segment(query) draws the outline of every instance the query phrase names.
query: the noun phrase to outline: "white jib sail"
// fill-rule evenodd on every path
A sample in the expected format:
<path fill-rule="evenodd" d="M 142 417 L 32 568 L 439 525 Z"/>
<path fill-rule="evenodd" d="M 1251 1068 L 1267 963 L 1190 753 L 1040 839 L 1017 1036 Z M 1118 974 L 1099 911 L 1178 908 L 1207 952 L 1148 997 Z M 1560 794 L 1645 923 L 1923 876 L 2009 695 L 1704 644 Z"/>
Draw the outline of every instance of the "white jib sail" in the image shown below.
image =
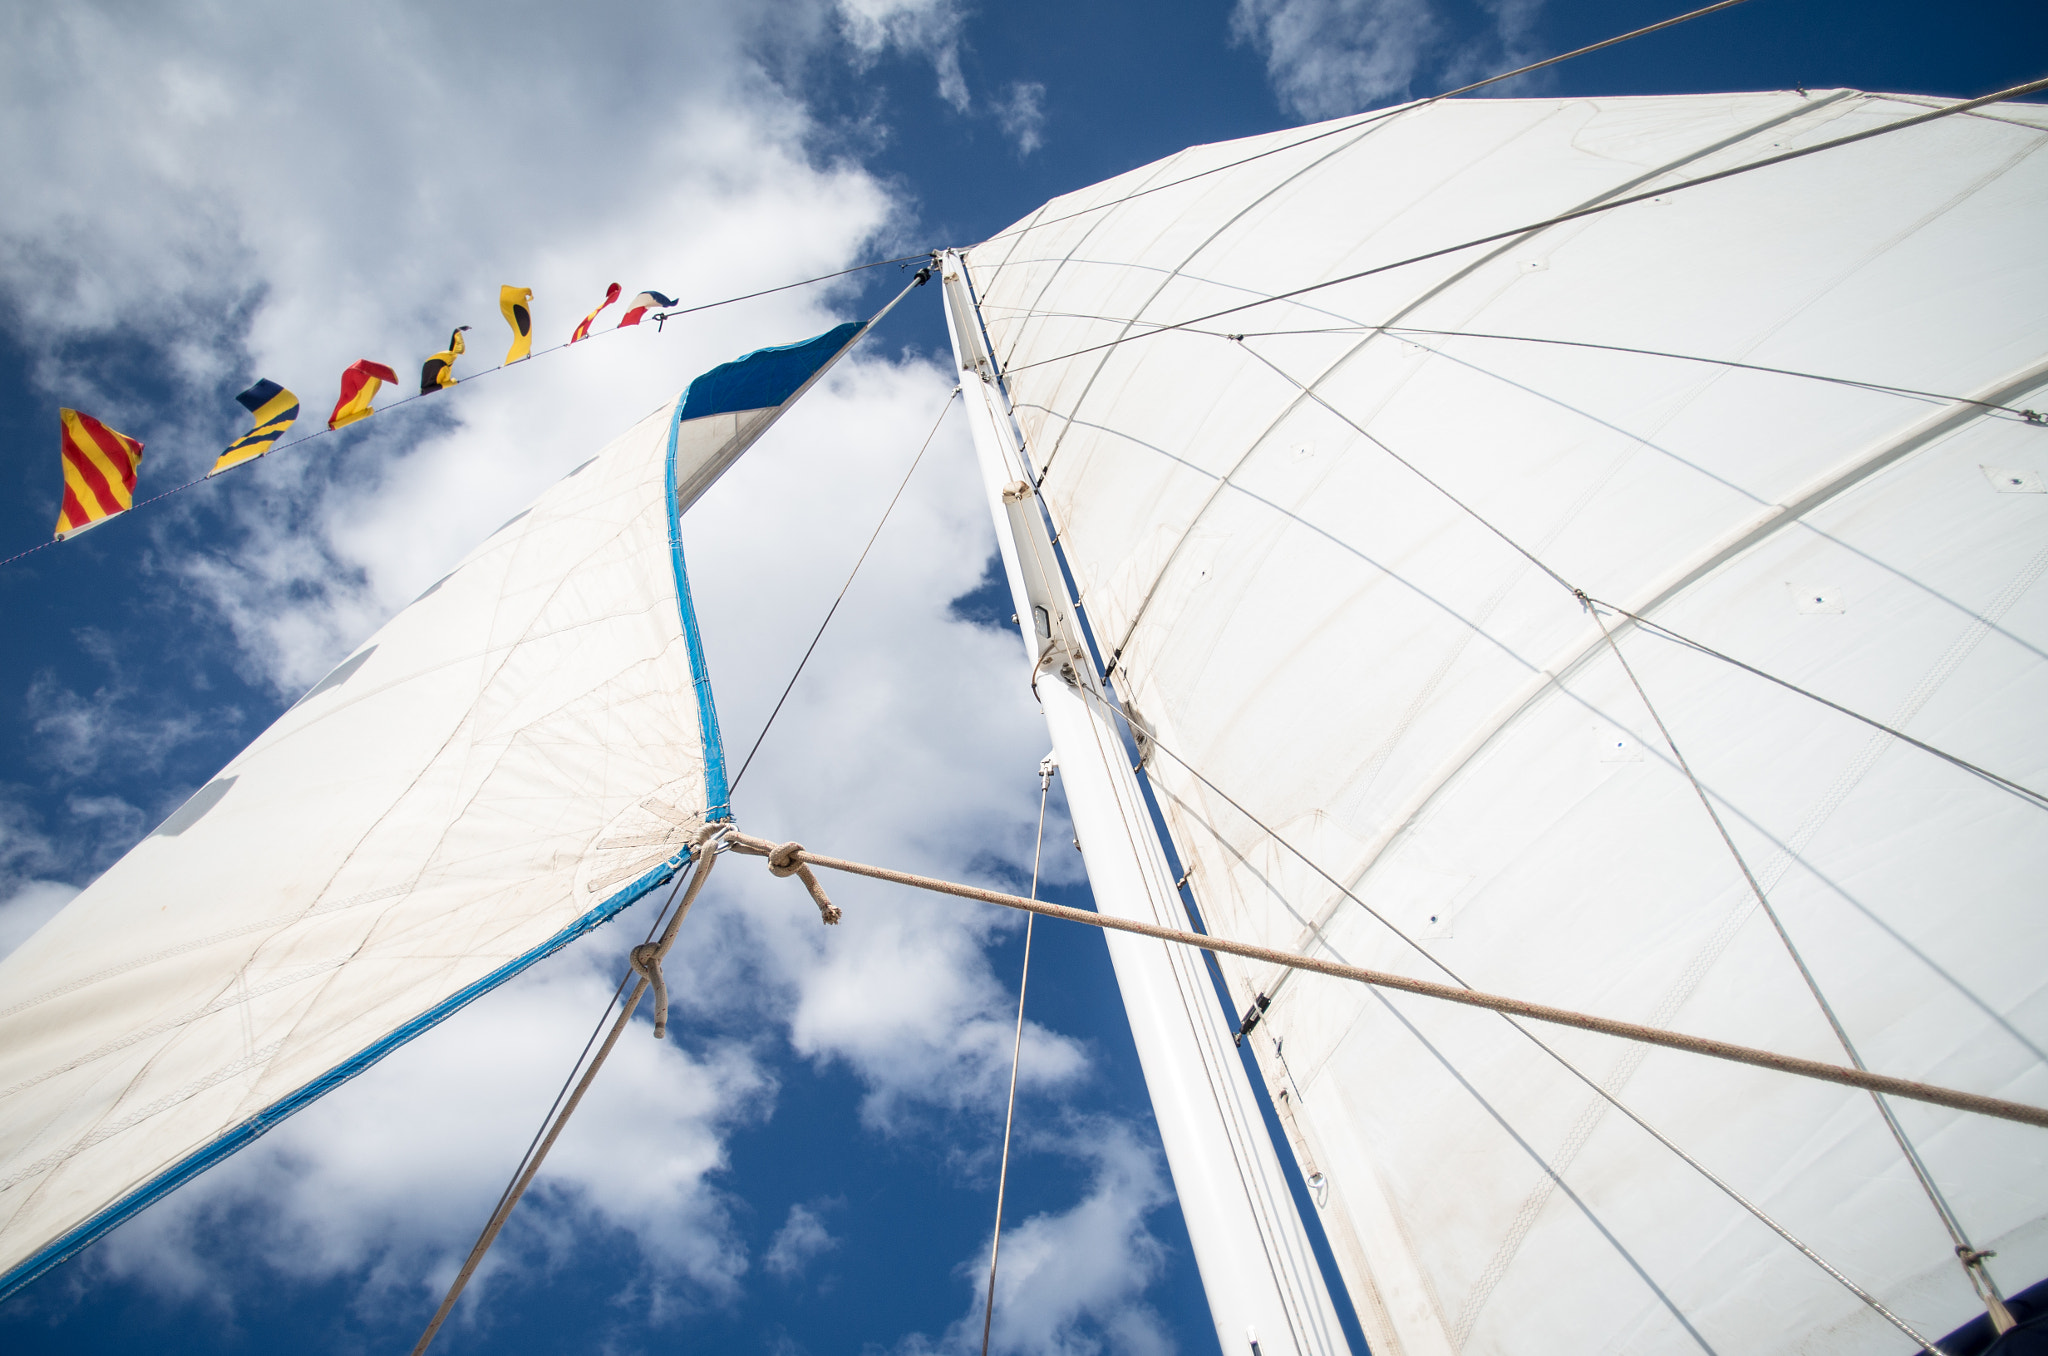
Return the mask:
<path fill-rule="evenodd" d="M 2040 791 L 2048 780 L 2048 430 L 2020 411 L 2048 409 L 2048 109 L 2002 105 L 1163 332 L 1172 325 L 1924 112 L 1934 101 L 1819 91 L 1682 98 L 1458 101 L 1189 151 L 1054 202 L 966 256 L 968 275 L 1102 660 L 1152 739 L 1140 744 L 1193 892 L 1215 933 L 1827 1060 L 1846 1052 L 1575 587 Z M 1982 1311 L 1937 1210 L 1868 1095 L 1571 1031 L 1532 1028 L 1554 1057 L 1500 1016 L 1223 959 L 1236 1003 L 1272 1002 L 1250 1039 L 1375 1352 L 1861 1352 L 1910 1346 L 1885 1320 L 1575 1076 L 1580 1070 L 1922 1332 L 1937 1337 Z M 1608 623 L 1861 1058 L 1879 1071 L 2048 1103 L 2048 822 L 2041 805 L 1610 612 Z M 2048 1135 L 1919 1104 L 1895 1109 L 1948 1212 L 2009 1292 L 2048 1276 Z M 1724 365 L 1728 362 L 1907 388 L 1914 394 Z"/>
<path fill-rule="evenodd" d="M 725 772 L 683 572 L 678 517 L 865 330 L 850 322 L 802 344 L 763 350 L 709 372 L 539 497 L 337 667 L 169 819 L 0 964 L 0 1296 L 17 1287 L 456 1009 L 609 918 L 676 872 L 706 817 L 725 814 Z"/>

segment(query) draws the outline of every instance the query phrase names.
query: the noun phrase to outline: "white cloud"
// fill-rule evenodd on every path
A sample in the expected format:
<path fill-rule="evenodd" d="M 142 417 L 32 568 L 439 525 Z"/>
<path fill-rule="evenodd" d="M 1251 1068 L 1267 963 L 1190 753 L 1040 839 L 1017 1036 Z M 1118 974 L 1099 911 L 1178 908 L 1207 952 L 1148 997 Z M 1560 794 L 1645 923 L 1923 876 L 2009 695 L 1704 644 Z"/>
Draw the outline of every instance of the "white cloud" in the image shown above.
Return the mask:
<path fill-rule="evenodd" d="M 1043 134 L 1046 117 L 1044 110 L 1045 85 L 1035 81 L 1017 81 L 1010 84 L 1006 97 L 994 103 L 993 108 L 1004 134 L 1012 140 L 1021 156 L 1028 156 L 1044 144 Z"/>
<path fill-rule="evenodd" d="M 1336 117 L 1457 85 L 1526 63 L 1532 24 L 1543 0 L 1480 0 L 1486 31 L 1467 35 L 1439 9 L 1438 0 L 1238 0 L 1230 21 L 1233 37 L 1256 48 L 1266 59 L 1269 78 L 1282 107 L 1306 120 Z M 1432 88 L 1416 87 L 1427 76 Z"/>
<path fill-rule="evenodd" d="M 31 880 L 22 884 L 0 903 L 0 958 L 10 953 L 79 893 L 78 887 L 57 881 Z"/>
<path fill-rule="evenodd" d="M 1148 1216 L 1172 1199 L 1157 1153 L 1124 1123 L 1104 1118 L 1075 1119 L 1061 1126 L 1057 1136 L 1034 1136 L 1026 1147 L 1078 1158 L 1090 1164 L 1091 1179 L 1085 1196 L 1066 1211 L 1034 1215 L 1004 1228 L 989 1350 L 1009 1356 L 1087 1356 L 1106 1351 L 1121 1356 L 1167 1356 L 1175 1347 L 1160 1316 L 1142 1301 L 1143 1292 L 1164 1266 L 1167 1251 L 1147 1226 Z M 979 1351 L 987 1294 L 987 1240 L 977 1254 L 961 1262 L 956 1274 L 974 1283 L 974 1302 L 937 1342 L 918 1334 L 903 1343 L 898 1356 Z"/>
<path fill-rule="evenodd" d="M 890 47 L 907 54 L 929 57 L 937 73 L 939 96 L 963 114 L 970 108 L 970 98 L 960 63 L 960 35 L 965 17 L 958 0 L 838 0 L 842 34 L 857 50 L 871 58 Z"/>
<path fill-rule="evenodd" d="M 784 1224 L 777 1232 L 763 1258 L 763 1268 L 771 1274 L 788 1279 L 800 1275 L 814 1258 L 839 1247 L 839 1240 L 834 1238 L 816 1213 L 802 1204 L 792 1204 Z"/>
<path fill-rule="evenodd" d="M 608 950 L 587 947 L 543 966 L 376 1065 L 359 1079 L 113 1234 L 91 1255 L 94 1265 L 167 1293 L 231 1304 L 230 1282 L 255 1260 L 272 1273 L 302 1281 L 366 1272 L 356 1304 L 432 1310 L 491 1207 L 613 986 Z M 732 1295 L 750 1263 L 729 1225 L 729 1202 L 714 1180 L 725 1163 L 724 1136 L 733 1127 L 767 1118 L 774 1104 L 775 1081 L 746 1046 L 721 1041 L 700 1057 L 653 1039 L 643 1015 L 622 1038 L 584 1105 L 550 1155 L 543 1175 L 465 1295 L 458 1322 L 488 1324 L 493 1280 L 574 1262 L 578 1230 L 596 1225 L 625 1231 L 639 1244 L 647 1269 L 637 1288 L 640 1307 L 722 1302 Z"/>
<path fill-rule="evenodd" d="M 534 286 L 540 347 L 561 339 L 611 280 L 698 300 L 845 267 L 902 224 L 888 188 L 856 165 L 812 159 L 810 114 L 750 57 L 756 13 L 717 4 L 535 12 L 542 27 L 501 27 L 492 6 L 422 8 L 386 1 L 275 23 L 256 5 L 16 8 L 0 25 L 0 116 L 40 134 L 1 139 L 0 284 L 21 322 L 70 353 L 115 337 L 152 349 L 181 385 L 168 404 L 60 362 L 42 370 L 49 386 L 150 443 L 146 490 L 198 472 L 245 419 L 228 398 L 257 375 L 293 386 L 317 428 L 343 365 L 367 356 L 410 372 L 456 322 L 476 325 L 461 373 L 477 375 L 501 353 L 500 283 Z M 830 292 L 810 289 L 579 345 L 257 463 L 152 512 L 159 571 L 218 617 L 245 674 L 292 698 L 535 494 L 709 365 L 843 319 Z M 979 583 L 993 537 L 958 413 L 954 412 L 735 801 L 749 830 L 915 869 L 1022 884 L 1045 738 L 1014 638 L 950 618 L 945 603 Z M 179 1294 L 220 1293 L 226 1265 L 200 1247 L 214 1221 L 257 1217 L 247 1260 L 297 1280 L 366 1274 L 361 1303 L 429 1301 L 467 1248 L 617 969 L 568 956 L 442 1027 L 116 1234 L 97 1264 Z M 862 1078 L 870 1133 L 995 1115 L 1007 1071 L 1014 991 L 981 950 L 1015 919 L 864 883 L 832 883 L 849 916 L 828 932 L 797 886 L 736 857 L 724 863 L 670 963 L 679 1008 L 757 1013 L 760 1038 Z M 744 752 L 952 384 L 951 364 L 891 350 L 885 328 L 694 509 L 684 527 L 729 746 Z M 579 1229 L 620 1228 L 638 1242 L 646 1272 L 632 1290 L 644 1308 L 721 1302 L 749 1273 L 718 1182 L 728 1134 L 773 1110 L 775 1075 L 762 1048 L 717 1041 L 695 1056 L 647 1038 L 628 1036 L 491 1265 L 524 1273 L 572 1255 Z M 866 52 L 891 44 L 933 55 L 946 96 L 965 106 L 953 5 L 847 4 L 846 33 Z M 1033 1023 L 1021 1082 L 1037 1093 L 1078 1087 L 1088 1068 L 1082 1045 Z M 51 740 L 100 738 L 114 709 L 53 685 L 44 708 Z M 1094 1161 L 1111 1228 L 1158 1184 L 1113 1154 Z M 201 552 L 177 528 L 201 495 L 226 516 Z M 22 838 L 14 880 L 40 879 L 66 852 Z M 1079 861 L 1055 849 L 1048 876 L 1074 878 Z M 615 965 L 623 934 L 593 948 Z"/>

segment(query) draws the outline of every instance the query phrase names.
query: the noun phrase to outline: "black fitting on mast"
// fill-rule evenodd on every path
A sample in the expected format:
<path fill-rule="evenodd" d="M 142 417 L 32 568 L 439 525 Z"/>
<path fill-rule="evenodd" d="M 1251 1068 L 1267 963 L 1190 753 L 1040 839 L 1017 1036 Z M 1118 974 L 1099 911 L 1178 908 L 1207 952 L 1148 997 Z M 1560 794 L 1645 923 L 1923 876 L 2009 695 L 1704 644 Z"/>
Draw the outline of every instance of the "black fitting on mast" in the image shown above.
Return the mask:
<path fill-rule="evenodd" d="M 1252 1006 L 1246 1011 L 1234 1039 L 1234 1044 L 1241 1046 L 1245 1037 L 1258 1026 L 1271 1001 L 1268 995 L 1261 993 L 1256 996 Z"/>

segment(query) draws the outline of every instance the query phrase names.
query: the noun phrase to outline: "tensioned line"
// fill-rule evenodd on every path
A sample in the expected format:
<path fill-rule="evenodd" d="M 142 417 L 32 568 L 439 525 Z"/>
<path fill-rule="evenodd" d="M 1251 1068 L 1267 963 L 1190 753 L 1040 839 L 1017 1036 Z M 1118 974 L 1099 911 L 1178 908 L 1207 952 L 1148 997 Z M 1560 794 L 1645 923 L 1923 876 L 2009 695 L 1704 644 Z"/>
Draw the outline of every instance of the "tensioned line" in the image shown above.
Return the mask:
<path fill-rule="evenodd" d="M 1322 131 L 1172 180 L 1133 191 L 1103 203 L 1076 210 L 1061 216 L 1036 220 L 993 235 L 970 249 L 1112 208 L 1139 198 L 1351 131 L 1495 84 L 1688 22 L 1745 2 L 1741 0 L 1721 0 L 1713 4 L 1496 75 L 1422 99 L 1375 111 Z"/>
<path fill-rule="evenodd" d="M 1766 168 L 2048 89 L 2048 76 L 2021 85 L 1799 149 L 1535 221 L 1255 300 L 1159 326 L 1150 330 L 1006 368 L 1005 375 L 1132 343 L 1161 334 L 1183 330 L 1231 315 L 1504 240 Z"/>

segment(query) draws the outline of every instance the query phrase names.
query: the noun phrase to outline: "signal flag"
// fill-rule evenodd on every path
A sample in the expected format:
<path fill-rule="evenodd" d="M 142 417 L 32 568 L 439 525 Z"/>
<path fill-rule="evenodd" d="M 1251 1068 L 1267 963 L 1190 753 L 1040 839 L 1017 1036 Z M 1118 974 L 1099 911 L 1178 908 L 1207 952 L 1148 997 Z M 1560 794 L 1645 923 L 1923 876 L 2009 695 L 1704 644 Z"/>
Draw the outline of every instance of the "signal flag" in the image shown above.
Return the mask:
<path fill-rule="evenodd" d="M 636 296 L 629 304 L 629 309 L 622 315 L 617 327 L 622 328 L 639 324 L 649 310 L 655 308 L 667 309 L 676 306 L 676 300 L 654 291 L 644 291 Z"/>
<path fill-rule="evenodd" d="M 613 282 L 609 287 L 604 299 L 573 331 L 569 343 L 573 344 L 589 337 L 592 325 L 601 312 L 619 300 L 622 290 L 620 284 Z"/>
<path fill-rule="evenodd" d="M 532 289 L 503 285 L 500 294 L 501 312 L 515 336 L 504 360 L 505 366 L 530 357 L 532 338 L 531 303 L 533 294 Z"/>
<path fill-rule="evenodd" d="M 59 411 L 63 494 L 54 539 L 63 539 L 131 508 L 143 443 L 109 428 L 89 415 L 65 407 Z"/>
<path fill-rule="evenodd" d="M 452 369 L 456 359 L 467 350 L 462 335 L 470 326 L 461 326 L 452 331 L 448 348 L 429 357 L 423 364 L 420 389 L 420 394 L 429 394 L 458 384 Z"/>
<path fill-rule="evenodd" d="M 223 451 L 208 474 L 209 478 L 233 467 L 266 454 L 295 421 L 300 411 L 300 403 L 296 395 L 271 380 L 260 380 L 235 398 L 255 416 L 255 427 Z"/>
<path fill-rule="evenodd" d="M 374 411 L 372 404 L 383 383 L 395 383 L 399 379 L 390 367 L 364 359 L 353 364 L 342 373 L 339 398 L 328 423 L 329 429 L 337 429 L 369 417 Z"/>

